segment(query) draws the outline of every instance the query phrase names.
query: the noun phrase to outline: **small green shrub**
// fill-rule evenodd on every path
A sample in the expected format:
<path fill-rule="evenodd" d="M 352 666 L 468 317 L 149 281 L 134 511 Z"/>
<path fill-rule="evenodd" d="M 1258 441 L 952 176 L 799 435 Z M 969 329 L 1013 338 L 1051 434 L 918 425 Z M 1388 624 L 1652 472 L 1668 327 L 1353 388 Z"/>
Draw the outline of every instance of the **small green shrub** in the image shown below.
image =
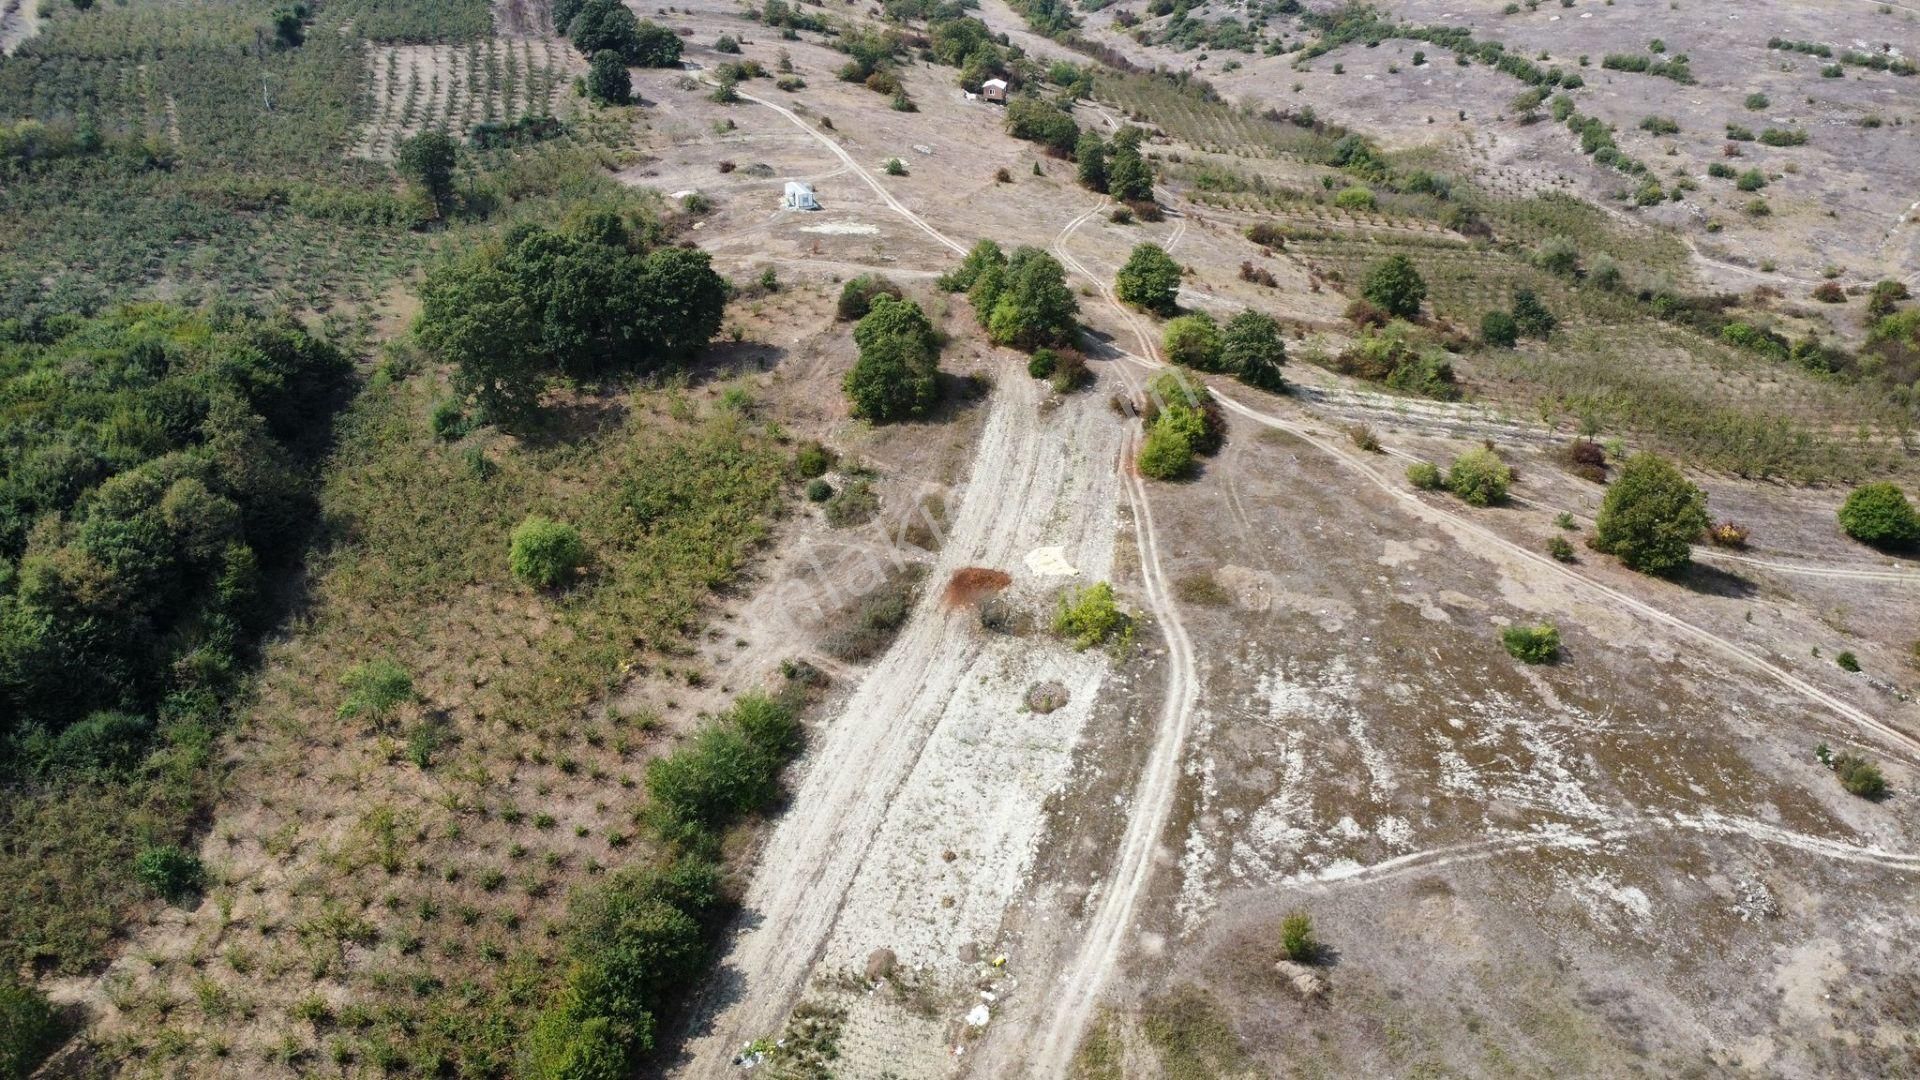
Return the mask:
<path fill-rule="evenodd" d="M 1038 379 L 1046 379 L 1052 376 L 1058 365 L 1059 357 L 1052 349 L 1043 348 L 1036 351 L 1029 360 L 1028 369 L 1029 376 Z"/>
<path fill-rule="evenodd" d="M 871 482 L 863 477 L 854 480 L 827 501 L 824 508 L 826 520 L 831 527 L 840 528 L 862 525 L 872 520 L 879 510 L 879 496 L 872 488 Z"/>
<path fill-rule="evenodd" d="M 803 479 L 812 479 L 822 476 L 833 466 L 835 459 L 834 452 L 817 440 L 809 440 L 796 450 L 794 460 L 794 470 L 796 475 Z"/>
<path fill-rule="evenodd" d="M 1280 930 L 1280 947 L 1284 958 L 1299 963 L 1311 963 L 1319 957 L 1321 947 L 1316 939 L 1310 915 L 1303 912 L 1292 912 L 1283 919 Z"/>
<path fill-rule="evenodd" d="M 1053 622 L 1053 633 L 1071 641 L 1076 649 L 1081 650 L 1106 643 L 1122 644 L 1131 638 L 1133 621 L 1118 605 L 1111 584 L 1103 581 L 1082 589 L 1070 590 L 1061 597 Z"/>
<path fill-rule="evenodd" d="M 1490 311 L 1483 315 L 1481 323 L 1481 334 L 1483 341 L 1489 345 L 1504 348 L 1512 348 L 1517 342 L 1519 333 L 1517 324 L 1511 315 L 1502 311 Z"/>
<path fill-rule="evenodd" d="M 1555 626 L 1544 624 L 1537 626 L 1514 625 L 1503 629 L 1501 637 L 1503 647 L 1515 658 L 1529 664 L 1549 663 L 1558 659 L 1560 651 L 1559 634 Z"/>
<path fill-rule="evenodd" d="M 1443 479 L 1439 468 L 1430 462 L 1418 461 L 1408 466 L 1407 475 L 1410 483 L 1419 490 L 1439 490 L 1443 485 Z"/>
<path fill-rule="evenodd" d="M 1148 431 L 1137 457 L 1137 468 L 1142 475 L 1159 480 L 1177 480 L 1188 476 L 1194 467 L 1195 455 L 1190 434 L 1178 426 L 1156 422 Z"/>
<path fill-rule="evenodd" d="M 379 657 L 353 666 L 342 676 L 342 684 L 347 692 L 338 711 L 339 718 L 349 720 L 364 717 L 378 724 L 390 719 L 394 710 L 415 700 L 415 688 L 411 673 L 391 657 Z"/>
<path fill-rule="evenodd" d="M 808 501 L 816 503 L 824 502 L 833 496 L 835 489 L 823 478 L 816 477 L 808 482 L 805 488 L 805 497 Z"/>
<path fill-rule="evenodd" d="M 1858 755 L 1852 754 L 1844 754 L 1833 757 L 1832 769 L 1844 788 L 1855 796 L 1873 801 L 1877 801 L 1885 796 L 1887 787 L 1884 777 L 1877 765 Z"/>
<path fill-rule="evenodd" d="M 1861 666 L 1855 654 L 1850 651 L 1842 651 L 1835 658 L 1837 664 L 1842 670 L 1852 673 L 1857 673 L 1861 670 Z"/>
<path fill-rule="evenodd" d="M 1511 469 L 1491 450 L 1483 447 L 1468 452 L 1455 459 L 1447 474 L 1447 487 L 1455 495 L 1470 505 L 1485 507 L 1506 501 L 1511 478 Z"/>
<path fill-rule="evenodd" d="M 1553 559 L 1562 562 L 1573 562 L 1576 558 L 1575 550 L 1573 546 L 1565 537 L 1556 535 L 1548 540 L 1548 552 Z"/>
<path fill-rule="evenodd" d="M 204 869 L 198 857 L 174 845 L 148 845 L 137 854 L 134 868 L 137 879 L 151 892 L 170 902 L 174 902 L 199 890 L 204 880 Z"/>
<path fill-rule="evenodd" d="M 512 531 L 510 549 L 510 565 L 513 576 L 522 583 L 538 588 L 550 588 L 566 581 L 585 560 L 586 552 L 578 531 L 572 526 L 537 515 L 531 515 Z"/>

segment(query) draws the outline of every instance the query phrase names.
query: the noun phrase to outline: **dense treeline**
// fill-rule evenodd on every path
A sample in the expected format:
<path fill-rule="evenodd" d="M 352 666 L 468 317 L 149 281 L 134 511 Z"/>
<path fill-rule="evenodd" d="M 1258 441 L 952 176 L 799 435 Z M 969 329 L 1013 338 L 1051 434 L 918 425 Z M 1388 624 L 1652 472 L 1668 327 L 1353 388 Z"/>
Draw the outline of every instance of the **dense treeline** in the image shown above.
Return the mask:
<path fill-rule="evenodd" d="M 19 741 L 15 765 L 72 758 L 60 740 L 71 724 L 102 709 L 146 714 L 157 706 L 190 707 L 225 687 L 256 621 L 259 571 L 292 551 L 307 519 L 307 489 L 293 448 L 320 424 L 348 366 L 340 353 L 288 320 L 147 306 L 48 328 L 46 340 L 9 339 L 0 345 L 0 379 L 7 408 L 0 418 L 0 698 L 0 732 Z"/>
<path fill-rule="evenodd" d="M 477 406 L 483 419 L 510 422 L 529 414 L 552 376 L 582 379 L 657 372 L 679 366 L 718 331 L 729 290 L 727 282 L 711 269 L 709 255 L 695 248 L 662 245 L 666 237 L 656 222 L 602 210 L 581 214 L 560 230 L 527 223 L 435 268 L 424 283 L 418 333 L 422 344 L 456 366 L 456 384 Z"/>

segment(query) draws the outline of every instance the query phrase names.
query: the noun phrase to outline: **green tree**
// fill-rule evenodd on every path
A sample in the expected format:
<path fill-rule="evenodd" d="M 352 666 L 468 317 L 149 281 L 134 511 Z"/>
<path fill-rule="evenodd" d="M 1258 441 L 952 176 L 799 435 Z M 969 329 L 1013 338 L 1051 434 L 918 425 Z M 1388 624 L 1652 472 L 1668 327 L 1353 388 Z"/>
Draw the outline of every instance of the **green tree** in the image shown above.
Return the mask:
<path fill-rule="evenodd" d="M 1619 557 L 1627 567 L 1646 573 L 1667 575 L 1678 571 L 1690 563 L 1691 544 L 1710 524 L 1705 493 L 1687 480 L 1674 465 L 1654 454 L 1643 452 L 1628 459 L 1608 491 L 1598 516 L 1594 547 Z"/>
<path fill-rule="evenodd" d="M 1153 171 L 1139 151 L 1137 141 L 1117 137 L 1109 150 L 1107 162 L 1108 192 L 1116 198 L 1129 203 L 1150 202 L 1153 198 Z"/>
<path fill-rule="evenodd" d="M 1082 185 L 1095 192 L 1104 193 L 1108 190 L 1107 159 L 1107 147 L 1100 135 L 1091 129 L 1081 133 L 1075 148 L 1078 180 Z"/>
<path fill-rule="evenodd" d="M 1281 950 L 1286 959 L 1299 963 L 1311 963 L 1319 957 L 1320 947 L 1315 936 L 1310 916 L 1303 912 L 1292 912 L 1282 920 L 1280 935 Z"/>
<path fill-rule="evenodd" d="M 1504 311 L 1489 311 L 1483 315 L 1481 322 L 1481 334 L 1483 341 L 1489 345 L 1505 348 L 1512 348 L 1517 343 L 1519 332 L 1515 319 Z"/>
<path fill-rule="evenodd" d="M 1176 298 L 1181 276 L 1181 268 L 1163 249 L 1151 243 L 1143 243 L 1133 248 L 1129 258 L 1116 276 L 1115 291 L 1120 300 L 1162 315 L 1171 315 L 1177 310 Z"/>
<path fill-rule="evenodd" d="M 631 77 L 625 62 L 619 54 L 611 50 L 602 50 L 593 54 L 586 82 L 588 93 L 597 103 L 623 105 L 631 102 Z"/>
<path fill-rule="evenodd" d="M 1545 340 L 1557 326 L 1557 319 L 1543 304 L 1533 290 L 1525 288 L 1515 289 L 1513 312 L 1511 318 L 1518 334 Z"/>
<path fill-rule="evenodd" d="M 1920 542 L 1920 516 L 1900 488 L 1891 483 L 1879 482 L 1855 487 L 1836 515 L 1843 531 L 1852 538 L 1874 546 L 1895 549 L 1910 547 Z"/>
<path fill-rule="evenodd" d="M 874 296 L 868 313 L 857 323 L 854 334 L 859 356 L 842 383 L 856 415 L 882 424 L 926 413 L 938 399 L 938 335 L 917 304 L 882 294 Z"/>
<path fill-rule="evenodd" d="M 1237 313 L 1226 323 L 1222 336 L 1220 367 L 1249 385 L 1278 393 L 1286 387 L 1281 368 L 1285 361 L 1285 348 L 1278 325 L 1269 315 L 1249 309 Z"/>
<path fill-rule="evenodd" d="M 1197 312 L 1175 318 L 1168 322 L 1163 332 L 1163 349 L 1172 362 L 1204 371 L 1215 371 L 1221 369 L 1222 336 L 1219 328 L 1210 315 L 1204 312 Z"/>
<path fill-rule="evenodd" d="M 941 276 L 938 282 L 940 288 L 949 292 L 967 292 L 973 288 L 981 273 L 989 268 L 1004 268 L 1007 261 L 1005 254 L 995 242 L 989 239 L 982 239 L 976 243 L 964 258 L 960 266 Z"/>
<path fill-rule="evenodd" d="M 497 250 L 484 248 L 429 271 L 422 289 L 418 335 L 422 345 L 455 365 L 455 388 L 475 400 L 484 419 L 509 424 L 530 414 L 536 406 L 546 384 L 538 317 L 522 294 L 519 283 L 500 264 Z"/>
<path fill-rule="evenodd" d="M 1009 258 L 1003 287 L 995 292 L 987 325 L 990 337 L 997 343 L 1028 350 L 1042 345 L 1072 345 L 1078 338 L 1078 303 L 1065 281 L 1064 267 L 1051 255 L 1034 247 L 1022 246 Z"/>
<path fill-rule="evenodd" d="M 453 197 L 453 173 L 457 160 L 457 143 L 446 134 L 436 131 L 425 131 L 401 142 L 397 148 L 396 165 L 403 176 L 415 184 L 426 196 L 438 215 L 444 215 L 451 206 Z"/>
<path fill-rule="evenodd" d="M 1364 298 L 1392 317 L 1407 319 L 1417 318 L 1427 294 L 1426 283 L 1409 258 L 1397 253 L 1371 268 L 1364 278 L 1361 291 Z"/>
<path fill-rule="evenodd" d="M 1191 437 L 1183 427 L 1176 424 L 1157 422 L 1149 429 L 1137 457 L 1137 467 L 1142 475 L 1155 479 L 1170 480 L 1183 478 L 1191 472 L 1195 458 Z"/>

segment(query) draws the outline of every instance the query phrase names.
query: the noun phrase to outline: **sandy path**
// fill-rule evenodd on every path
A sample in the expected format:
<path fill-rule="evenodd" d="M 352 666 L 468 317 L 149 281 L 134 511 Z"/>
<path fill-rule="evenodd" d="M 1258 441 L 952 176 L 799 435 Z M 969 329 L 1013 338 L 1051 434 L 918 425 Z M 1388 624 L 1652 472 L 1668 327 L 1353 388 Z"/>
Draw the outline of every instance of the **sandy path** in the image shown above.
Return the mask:
<path fill-rule="evenodd" d="M 936 584 L 960 566 L 981 565 L 1019 571 L 1028 550 L 1057 545 L 1087 579 L 1104 577 L 1111 566 L 1122 432 L 1098 404 L 1081 399 L 1041 417 L 1039 382 L 1013 376 L 1000 383 L 959 505 L 926 592 L 904 632 L 815 740 L 790 813 L 781 818 L 748 890 L 743 921 L 703 1010 L 707 1019 L 688 1047 L 688 1076 L 728 1076 L 731 1056 L 748 1040 L 776 1033 L 818 968 L 855 965 L 866 949 L 885 945 L 922 970 L 939 970 L 961 944 L 990 939 L 1024 881 L 1043 823 L 1045 797 L 1066 778 L 1079 722 L 1089 713 L 1107 664 L 1097 653 L 1051 658 L 1018 641 L 984 636 L 969 613 L 941 609 Z M 1041 672 L 1074 687 L 1073 705 L 1045 717 L 1046 731 L 1013 732 L 996 758 L 991 736 L 981 731 L 982 688 L 997 685 L 1015 702 L 1025 683 L 1008 677 Z M 809 132 L 901 215 L 957 254 L 966 250 L 900 203 L 845 151 L 785 107 L 742 93 Z M 964 889 L 941 880 L 939 852 L 949 841 L 966 852 Z M 926 903 L 941 886 L 962 893 L 947 907 Z M 988 722 L 1003 736 L 1020 718 L 1004 715 Z M 859 1040 L 848 1039 L 849 1058 L 861 1056 Z M 1050 584 L 1021 582 L 1031 595 Z M 957 840 L 942 835 L 942 828 L 966 833 Z"/>

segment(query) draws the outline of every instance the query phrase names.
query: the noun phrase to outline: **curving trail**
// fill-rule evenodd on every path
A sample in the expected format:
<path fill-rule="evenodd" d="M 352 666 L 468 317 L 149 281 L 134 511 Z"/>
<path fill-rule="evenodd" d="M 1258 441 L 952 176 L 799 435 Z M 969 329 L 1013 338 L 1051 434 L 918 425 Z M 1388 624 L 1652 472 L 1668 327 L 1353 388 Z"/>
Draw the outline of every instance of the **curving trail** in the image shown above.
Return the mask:
<path fill-rule="evenodd" d="M 1182 773 L 1181 764 L 1198 694 L 1193 647 L 1172 599 L 1160 558 L 1147 491 L 1131 462 L 1140 434 L 1134 432 L 1118 465 L 1132 512 L 1148 606 L 1169 644 L 1167 682 L 1154 742 L 1134 789 L 1127 824 L 1110 878 L 1097 903 L 1072 960 L 1049 990 L 1058 999 L 1033 1071 L 1046 1076 L 1066 1076 L 1109 972 L 1124 952 L 1124 940 L 1155 867 L 1155 853 L 1170 818 Z M 1151 341 L 1101 277 L 1094 275 L 1065 249 L 1065 238 L 1109 204 L 1105 197 L 1058 232 L 1050 248 L 1063 264 L 1089 280 L 1128 322 L 1146 349 L 1151 350 Z M 1134 379 L 1122 368 L 1115 369 L 1132 393 L 1139 389 Z"/>

